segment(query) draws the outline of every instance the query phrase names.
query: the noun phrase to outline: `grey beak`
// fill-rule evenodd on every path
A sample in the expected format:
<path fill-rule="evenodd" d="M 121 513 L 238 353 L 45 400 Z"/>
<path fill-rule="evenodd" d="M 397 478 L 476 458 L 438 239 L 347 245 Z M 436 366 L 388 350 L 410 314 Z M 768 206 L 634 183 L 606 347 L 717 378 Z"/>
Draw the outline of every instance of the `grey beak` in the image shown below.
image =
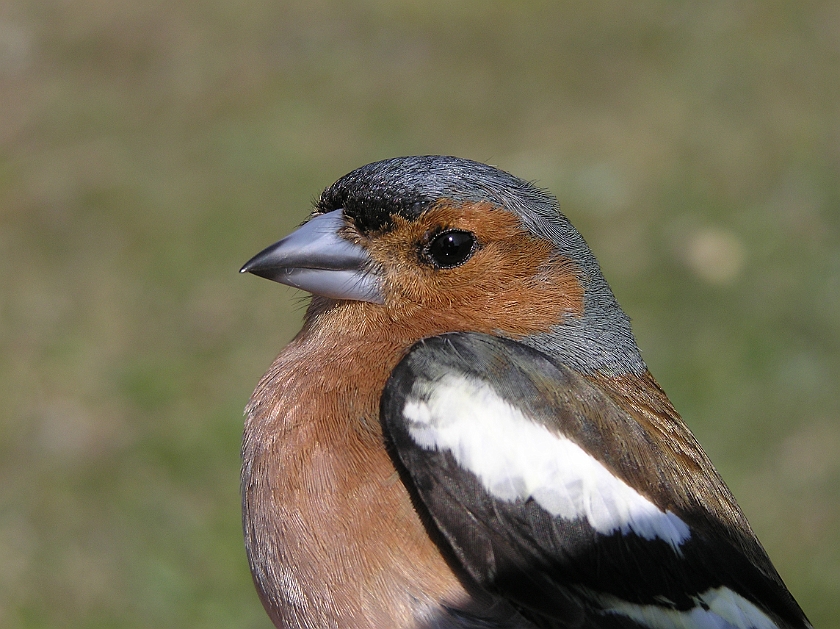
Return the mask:
<path fill-rule="evenodd" d="M 384 303 L 381 278 L 372 270 L 373 262 L 365 248 L 341 237 L 339 230 L 346 225 L 343 211 L 339 209 L 313 218 L 286 237 L 265 249 L 252 258 L 240 269 L 241 273 L 250 273 L 313 293 L 334 299 L 364 301 L 376 303 Z"/>

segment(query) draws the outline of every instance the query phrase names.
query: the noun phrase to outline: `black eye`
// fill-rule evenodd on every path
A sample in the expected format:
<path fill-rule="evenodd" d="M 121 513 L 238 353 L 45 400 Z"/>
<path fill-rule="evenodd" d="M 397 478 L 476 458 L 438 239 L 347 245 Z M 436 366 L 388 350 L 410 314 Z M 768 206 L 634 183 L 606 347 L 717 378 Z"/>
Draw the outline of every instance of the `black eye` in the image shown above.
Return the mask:
<path fill-rule="evenodd" d="M 424 249 L 425 256 L 436 266 L 440 268 L 454 268 L 466 262 L 472 255 L 476 247 L 476 237 L 471 232 L 459 230 L 449 230 L 435 236 Z"/>

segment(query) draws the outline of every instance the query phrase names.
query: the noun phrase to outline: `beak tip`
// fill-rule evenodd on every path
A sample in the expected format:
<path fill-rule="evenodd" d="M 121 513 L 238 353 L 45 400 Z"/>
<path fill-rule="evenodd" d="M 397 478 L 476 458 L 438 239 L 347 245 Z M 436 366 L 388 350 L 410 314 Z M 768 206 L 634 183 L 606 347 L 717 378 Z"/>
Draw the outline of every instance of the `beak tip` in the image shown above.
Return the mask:
<path fill-rule="evenodd" d="M 273 248 L 273 246 L 257 254 L 247 261 L 239 270 L 240 274 L 250 273 L 253 274 L 259 274 L 259 269 L 266 263 L 266 254 L 268 250 Z"/>

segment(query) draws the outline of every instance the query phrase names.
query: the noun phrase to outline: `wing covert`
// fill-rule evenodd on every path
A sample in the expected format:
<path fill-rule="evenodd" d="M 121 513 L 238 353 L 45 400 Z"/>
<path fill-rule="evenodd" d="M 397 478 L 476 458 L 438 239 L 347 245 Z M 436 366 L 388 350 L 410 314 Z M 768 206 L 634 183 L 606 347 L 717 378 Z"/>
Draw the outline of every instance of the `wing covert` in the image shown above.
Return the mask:
<path fill-rule="evenodd" d="M 810 626 L 774 571 L 755 567 L 711 515 L 684 512 L 666 498 L 672 489 L 659 477 L 650 478 L 650 486 L 640 486 L 638 474 L 642 458 L 662 459 L 664 451 L 629 411 L 587 379 L 536 350 L 512 340 L 475 333 L 451 333 L 419 342 L 395 369 L 382 395 L 381 412 L 384 429 L 416 492 L 465 570 L 482 586 L 506 597 L 544 623 L 553 620 L 576 626 L 609 627 L 753 627 L 757 629 Z"/>

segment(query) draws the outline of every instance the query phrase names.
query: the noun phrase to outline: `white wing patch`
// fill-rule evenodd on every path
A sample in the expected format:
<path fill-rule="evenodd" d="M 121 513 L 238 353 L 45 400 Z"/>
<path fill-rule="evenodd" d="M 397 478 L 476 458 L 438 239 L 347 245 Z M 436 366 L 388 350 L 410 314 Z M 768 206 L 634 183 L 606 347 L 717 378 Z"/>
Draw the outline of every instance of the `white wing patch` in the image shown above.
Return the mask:
<path fill-rule="evenodd" d="M 728 588 L 722 587 L 715 589 L 710 589 L 696 597 L 697 604 L 694 608 L 684 611 L 669 609 L 656 605 L 638 605 L 610 597 L 599 597 L 599 601 L 607 613 L 620 614 L 653 629 L 779 629 L 777 625 L 757 607 Z"/>
<path fill-rule="evenodd" d="M 543 425 L 533 421 L 503 399 L 490 386 L 459 376 L 447 376 L 436 382 L 417 382 L 403 410 L 411 437 L 424 449 L 450 451 L 460 466 L 476 475 L 486 490 L 499 499 L 510 502 L 532 498 L 553 516 L 568 519 L 584 518 L 597 532 L 607 535 L 620 531 L 623 535 L 632 532 L 646 539 L 662 538 L 678 553 L 680 544 L 690 538 L 690 530 L 682 520 L 670 511 L 664 512 L 612 473 L 574 442 L 550 431 Z"/>

